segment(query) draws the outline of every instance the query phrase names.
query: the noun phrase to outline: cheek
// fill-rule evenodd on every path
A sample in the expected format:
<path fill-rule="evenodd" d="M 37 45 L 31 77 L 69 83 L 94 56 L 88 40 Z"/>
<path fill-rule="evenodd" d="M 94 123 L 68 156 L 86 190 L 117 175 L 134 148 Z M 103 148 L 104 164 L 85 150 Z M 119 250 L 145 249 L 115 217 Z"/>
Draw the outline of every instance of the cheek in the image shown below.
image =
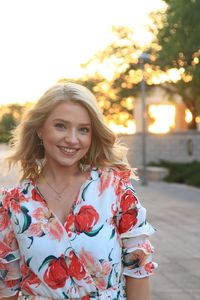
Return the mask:
<path fill-rule="evenodd" d="M 91 136 L 87 136 L 84 140 L 83 142 L 85 147 L 89 148 L 91 144 Z"/>

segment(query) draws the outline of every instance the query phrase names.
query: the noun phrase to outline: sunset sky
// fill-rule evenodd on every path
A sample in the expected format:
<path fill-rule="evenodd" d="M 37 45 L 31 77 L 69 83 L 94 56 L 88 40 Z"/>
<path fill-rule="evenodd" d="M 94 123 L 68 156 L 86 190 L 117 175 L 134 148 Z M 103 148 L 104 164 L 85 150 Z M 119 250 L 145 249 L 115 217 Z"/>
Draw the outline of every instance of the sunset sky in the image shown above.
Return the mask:
<path fill-rule="evenodd" d="M 121 25 L 128 26 L 135 29 L 135 38 L 142 43 L 150 38 L 146 32 L 145 25 L 148 21 L 148 13 L 153 10 L 163 7 L 161 0 L 61 0 L 6 0 L 0 2 L 0 37 L 1 41 L 0 54 L 0 104 L 4 104 L 14 102 L 22 103 L 28 101 L 33 101 L 39 97 L 47 88 L 61 78 L 68 77 L 76 77 L 82 74 L 80 64 L 85 62 L 99 50 L 104 48 L 113 38 L 111 29 L 113 25 Z"/>

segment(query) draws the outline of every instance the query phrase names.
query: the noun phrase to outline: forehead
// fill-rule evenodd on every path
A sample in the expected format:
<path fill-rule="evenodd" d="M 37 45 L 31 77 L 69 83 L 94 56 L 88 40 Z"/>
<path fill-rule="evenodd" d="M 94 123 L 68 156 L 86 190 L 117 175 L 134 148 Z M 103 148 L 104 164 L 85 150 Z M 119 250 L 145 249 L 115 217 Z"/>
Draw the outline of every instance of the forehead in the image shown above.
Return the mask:
<path fill-rule="evenodd" d="M 90 123 L 91 121 L 89 113 L 87 109 L 82 105 L 78 103 L 74 103 L 70 101 L 63 101 L 54 107 L 47 119 L 51 120 L 54 119 L 62 119 L 68 121 L 72 120 L 75 121 L 80 121 L 80 123 L 85 122 Z"/>

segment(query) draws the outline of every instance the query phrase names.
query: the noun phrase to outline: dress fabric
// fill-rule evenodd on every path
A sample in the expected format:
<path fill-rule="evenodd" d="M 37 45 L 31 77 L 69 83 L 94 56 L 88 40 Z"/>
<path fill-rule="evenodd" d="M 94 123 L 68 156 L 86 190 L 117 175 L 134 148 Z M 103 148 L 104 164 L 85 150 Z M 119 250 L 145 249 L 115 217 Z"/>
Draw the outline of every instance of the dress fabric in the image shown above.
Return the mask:
<path fill-rule="evenodd" d="M 3 192 L 0 208 L 0 297 L 13 296 L 20 290 L 18 299 L 29 299 L 34 300 L 51 299 L 112 300 L 126 300 L 125 285 L 125 275 L 137 278 L 141 278 L 151 275 L 157 264 L 152 261 L 153 248 L 148 239 L 156 230 L 146 221 L 146 209 L 141 205 L 130 180 L 130 172 L 124 172 L 111 169 L 97 169 L 93 168 L 88 178 L 81 188 L 63 225 L 58 218 L 48 207 L 47 203 L 40 193 L 34 181 L 27 180 Z"/>

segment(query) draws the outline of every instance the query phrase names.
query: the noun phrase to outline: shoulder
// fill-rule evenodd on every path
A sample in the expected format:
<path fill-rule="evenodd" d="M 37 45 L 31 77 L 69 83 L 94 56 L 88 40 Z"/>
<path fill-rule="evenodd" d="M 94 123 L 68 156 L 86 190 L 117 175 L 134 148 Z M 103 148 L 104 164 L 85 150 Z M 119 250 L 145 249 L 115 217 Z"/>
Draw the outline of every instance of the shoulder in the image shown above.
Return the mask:
<path fill-rule="evenodd" d="M 109 167 L 106 167 L 102 168 L 98 168 L 95 170 L 93 171 L 96 173 L 93 173 L 93 180 L 95 176 L 97 182 L 98 180 L 101 187 L 101 190 L 104 190 L 111 186 L 115 188 L 116 189 L 119 185 L 120 187 L 120 189 L 130 183 L 132 174 L 131 170 L 121 170 L 117 168 Z"/>
<path fill-rule="evenodd" d="M 8 208 L 9 205 L 12 200 L 17 201 L 18 201 L 23 193 L 23 190 L 26 189 L 27 186 L 30 185 L 30 181 L 28 180 L 24 180 L 24 181 L 11 186 L 5 186 L 0 188 L 0 204 L 6 208 Z"/>

